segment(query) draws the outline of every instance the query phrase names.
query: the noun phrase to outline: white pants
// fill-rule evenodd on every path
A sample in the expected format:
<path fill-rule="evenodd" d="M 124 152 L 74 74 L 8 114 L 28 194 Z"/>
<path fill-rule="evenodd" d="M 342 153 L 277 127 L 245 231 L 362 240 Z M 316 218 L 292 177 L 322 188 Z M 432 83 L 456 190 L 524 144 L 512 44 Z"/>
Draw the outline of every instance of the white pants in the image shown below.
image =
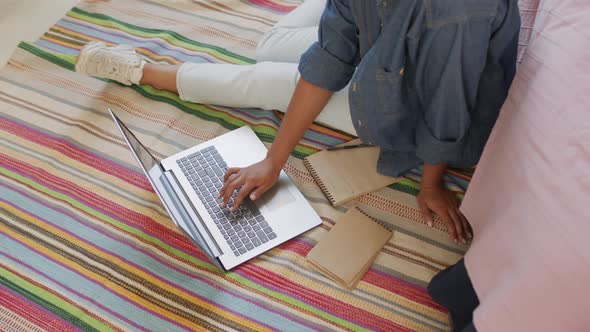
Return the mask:
<path fill-rule="evenodd" d="M 183 63 L 177 74 L 177 89 L 182 100 L 199 103 L 248 108 L 273 109 L 285 112 L 300 76 L 297 63 L 300 57 L 317 39 L 319 21 L 327 0 L 308 0 L 296 9 L 281 19 L 259 42 L 256 53 L 257 64 L 251 65 Z M 335 93 L 317 118 L 318 122 L 348 133 L 356 135 L 349 111 L 348 94 L 348 86 L 342 90 Z"/>

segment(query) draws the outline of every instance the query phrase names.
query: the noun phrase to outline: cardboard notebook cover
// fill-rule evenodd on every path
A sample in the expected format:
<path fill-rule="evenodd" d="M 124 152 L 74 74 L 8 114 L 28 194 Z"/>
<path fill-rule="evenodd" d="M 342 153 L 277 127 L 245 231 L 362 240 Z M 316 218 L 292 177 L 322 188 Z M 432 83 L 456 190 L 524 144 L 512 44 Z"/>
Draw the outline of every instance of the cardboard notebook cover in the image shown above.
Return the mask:
<path fill-rule="evenodd" d="M 392 232 L 387 229 L 356 207 L 348 210 L 328 233 L 324 235 L 312 250 L 308 253 L 307 258 L 313 268 L 349 290 L 353 289 L 372 264 L 377 255 L 392 236 Z"/>
<path fill-rule="evenodd" d="M 332 205 L 336 206 L 351 200 L 367 193 L 372 192 L 397 182 L 399 178 L 387 176 L 378 173 L 377 168 L 377 164 L 380 150 L 377 146 L 335 151 L 321 151 L 305 158 L 303 162 L 306 167 L 310 172 L 312 176 Z M 360 140 L 357 139 L 344 144 L 341 146 L 348 145 L 359 144 Z"/>

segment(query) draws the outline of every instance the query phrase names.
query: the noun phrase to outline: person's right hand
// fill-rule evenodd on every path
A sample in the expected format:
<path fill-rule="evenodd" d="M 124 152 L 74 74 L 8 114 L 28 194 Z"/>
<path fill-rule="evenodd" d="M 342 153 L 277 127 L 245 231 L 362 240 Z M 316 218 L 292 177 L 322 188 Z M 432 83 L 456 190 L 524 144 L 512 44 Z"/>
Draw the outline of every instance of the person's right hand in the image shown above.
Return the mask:
<path fill-rule="evenodd" d="M 217 198 L 223 198 L 222 207 L 227 205 L 234 191 L 240 188 L 237 196 L 234 200 L 234 204 L 230 208 L 233 212 L 249 194 L 251 200 L 256 200 L 277 182 L 282 166 L 274 162 L 268 155 L 264 160 L 244 168 L 231 168 L 225 173 L 224 180 L 224 184 L 219 193 Z"/>

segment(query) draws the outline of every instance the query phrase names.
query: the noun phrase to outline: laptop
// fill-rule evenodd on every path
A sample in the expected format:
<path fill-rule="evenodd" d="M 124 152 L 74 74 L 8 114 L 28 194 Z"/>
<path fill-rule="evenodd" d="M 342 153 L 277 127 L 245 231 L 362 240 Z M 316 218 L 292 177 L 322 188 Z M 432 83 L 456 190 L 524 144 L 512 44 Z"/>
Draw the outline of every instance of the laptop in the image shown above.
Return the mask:
<path fill-rule="evenodd" d="M 267 149 L 250 127 L 245 126 L 183 151 L 159 161 L 152 155 L 113 111 L 109 108 L 109 112 L 129 147 L 173 221 L 210 259 L 218 268 L 227 271 L 322 223 L 320 218 L 287 175 L 282 170 L 275 186 L 256 201 L 245 199 L 236 211 L 229 211 L 237 192 L 234 192 L 227 208 L 220 207 L 221 199 L 216 198 L 223 183 L 223 176 L 229 167 L 245 167 L 266 158 Z"/>

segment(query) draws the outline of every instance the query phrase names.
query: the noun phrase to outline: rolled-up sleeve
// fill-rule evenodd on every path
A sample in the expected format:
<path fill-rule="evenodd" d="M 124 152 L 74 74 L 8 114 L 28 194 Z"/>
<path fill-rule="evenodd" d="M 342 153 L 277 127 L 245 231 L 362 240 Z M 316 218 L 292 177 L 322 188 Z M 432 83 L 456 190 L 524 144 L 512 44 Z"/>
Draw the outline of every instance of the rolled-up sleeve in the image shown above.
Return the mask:
<path fill-rule="evenodd" d="M 356 32 L 356 26 L 354 22 L 348 0 L 328 0 L 327 4 L 321 19 L 318 34 L 318 41 L 311 46 L 301 57 L 299 67 L 300 75 L 308 82 L 328 90 L 337 91 L 345 87 L 351 79 L 359 60 L 358 47 L 358 38 Z"/>
<path fill-rule="evenodd" d="M 416 78 L 416 92 L 418 96 L 420 112 L 416 126 L 416 155 L 422 160 L 431 164 L 453 163 L 464 159 L 464 140 L 471 128 L 471 121 L 476 102 L 480 77 L 485 67 L 490 33 L 489 22 L 468 19 L 461 22 L 452 22 L 426 32 L 422 37 L 417 49 Z"/>

